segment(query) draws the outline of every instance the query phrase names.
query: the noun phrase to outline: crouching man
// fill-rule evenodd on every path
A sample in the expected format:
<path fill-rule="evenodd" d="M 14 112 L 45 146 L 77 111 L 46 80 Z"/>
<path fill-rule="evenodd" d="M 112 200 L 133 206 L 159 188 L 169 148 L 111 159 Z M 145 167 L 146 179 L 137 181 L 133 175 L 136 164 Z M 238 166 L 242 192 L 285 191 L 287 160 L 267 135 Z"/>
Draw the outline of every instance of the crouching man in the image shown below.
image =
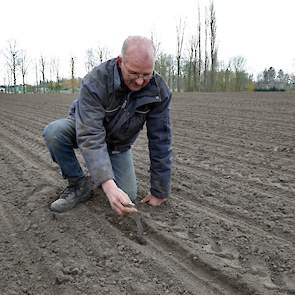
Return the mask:
<path fill-rule="evenodd" d="M 152 41 L 144 37 L 138 36 L 130 36 L 124 41 L 120 56 L 99 65 L 83 78 L 79 95 L 70 108 L 69 117 L 51 122 L 44 130 L 43 135 L 52 158 L 60 167 L 63 177 L 68 180 L 68 186 L 61 194 L 59 198 L 51 204 L 51 211 L 62 212 L 74 208 L 78 203 L 88 200 L 91 195 L 92 183 L 96 186 L 101 186 L 109 201 L 111 206 L 118 214 L 123 215 L 137 210 L 131 206 L 137 197 L 137 187 L 135 171 L 132 156 L 132 145 L 143 127 L 146 123 L 150 161 L 150 193 L 141 201 L 153 206 L 159 206 L 168 198 L 171 188 L 171 163 L 172 159 L 170 113 L 171 93 L 163 79 L 154 71 L 155 59 L 155 51 Z M 74 149 L 79 148 L 85 160 L 91 179 L 85 176 L 75 155 Z"/>

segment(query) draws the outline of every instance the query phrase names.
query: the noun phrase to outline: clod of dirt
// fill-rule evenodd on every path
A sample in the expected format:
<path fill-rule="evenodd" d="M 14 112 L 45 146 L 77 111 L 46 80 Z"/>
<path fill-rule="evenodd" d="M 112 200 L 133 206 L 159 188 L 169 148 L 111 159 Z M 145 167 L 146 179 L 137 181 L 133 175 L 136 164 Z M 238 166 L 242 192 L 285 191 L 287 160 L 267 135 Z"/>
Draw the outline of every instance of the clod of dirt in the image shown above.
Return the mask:
<path fill-rule="evenodd" d="M 147 241 L 144 237 L 137 235 L 136 234 L 135 239 L 139 244 L 143 245 L 147 245 Z"/>
<path fill-rule="evenodd" d="M 59 285 L 63 284 L 69 281 L 70 279 L 70 277 L 63 274 L 59 272 L 59 274 L 58 272 L 55 278 L 55 283 Z"/>

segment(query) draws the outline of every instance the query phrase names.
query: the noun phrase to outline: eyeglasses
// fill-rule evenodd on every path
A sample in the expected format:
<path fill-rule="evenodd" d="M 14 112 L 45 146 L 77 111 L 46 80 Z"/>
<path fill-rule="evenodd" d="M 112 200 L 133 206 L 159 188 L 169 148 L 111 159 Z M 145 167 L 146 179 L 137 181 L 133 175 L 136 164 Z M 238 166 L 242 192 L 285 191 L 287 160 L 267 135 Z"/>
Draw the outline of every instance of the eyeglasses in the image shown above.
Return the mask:
<path fill-rule="evenodd" d="M 136 80 L 140 78 L 141 78 L 145 81 L 150 80 L 152 76 L 152 74 L 133 74 L 127 73 L 128 77 L 132 80 Z"/>
<path fill-rule="evenodd" d="M 153 74 L 153 73 L 146 74 L 130 73 L 130 72 L 127 67 L 125 63 L 124 62 L 121 64 L 124 64 L 125 70 L 125 71 L 127 75 L 130 80 L 136 80 L 141 78 L 142 79 L 145 81 L 146 81 L 150 80 Z"/>

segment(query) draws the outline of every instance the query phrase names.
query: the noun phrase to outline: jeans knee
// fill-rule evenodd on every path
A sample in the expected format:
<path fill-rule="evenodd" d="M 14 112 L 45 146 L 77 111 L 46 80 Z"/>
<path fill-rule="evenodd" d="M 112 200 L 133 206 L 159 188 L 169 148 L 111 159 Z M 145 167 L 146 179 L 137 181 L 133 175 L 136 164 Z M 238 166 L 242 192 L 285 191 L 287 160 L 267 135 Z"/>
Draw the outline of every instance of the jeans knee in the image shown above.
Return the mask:
<path fill-rule="evenodd" d="M 65 119 L 60 119 L 50 123 L 44 128 L 43 132 L 43 136 L 45 140 L 48 145 L 53 145 L 57 144 L 61 141 L 64 143 L 68 142 L 67 137 L 72 133 L 67 131 L 68 127 L 69 129 L 71 127 L 67 125 L 67 123 Z"/>
<path fill-rule="evenodd" d="M 56 121 L 49 123 L 44 129 L 42 134 L 47 144 L 52 143 L 54 142 L 57 137 L 56 136 L 58 131 L 55 125 L 56 125 L 55 122 Z"/>

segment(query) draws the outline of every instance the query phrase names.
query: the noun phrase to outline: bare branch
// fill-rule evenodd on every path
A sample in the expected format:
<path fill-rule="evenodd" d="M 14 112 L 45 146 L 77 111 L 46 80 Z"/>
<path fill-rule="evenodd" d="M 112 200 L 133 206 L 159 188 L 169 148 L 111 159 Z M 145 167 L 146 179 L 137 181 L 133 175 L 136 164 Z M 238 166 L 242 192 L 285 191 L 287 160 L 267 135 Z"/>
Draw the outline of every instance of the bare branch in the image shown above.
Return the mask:
<path fill-rule="evenodd" d="M 26 91 L 25 86 L 25 77 L 27 73 L 29 67 L 30 61 L 28 59 L 26 52 L 23 50 L 21 50 L 20 53 L 20 68 L 22 77 L 22 81 L 23 93 L 27 92 Z"/>
<path fill-rule="evenodd" d="M 6 61 L 7 64 L 10 69 L 13 80 L 14 90 L 15 94 L 16 92 L 16 84 L 17 72 L 19 68 L 20 62 L 19 57 L 20 59 L 20 52 L 18 48 L 17 47 L 16 40 L 9 40 L 8 43 L 8 48 L 4 54 Z"/>
<path fill-rule="evenodd" d="M 180 19 L 178 25 L 176 26 L 177 40 L 177 57 L 176 55 L 177 63 L 177 91 L 180 92 L 180 85 L 181 67 L 181 59 L 183 44 L 185 27 L 185 23 L 182 22 L 182 19 Z"/>

